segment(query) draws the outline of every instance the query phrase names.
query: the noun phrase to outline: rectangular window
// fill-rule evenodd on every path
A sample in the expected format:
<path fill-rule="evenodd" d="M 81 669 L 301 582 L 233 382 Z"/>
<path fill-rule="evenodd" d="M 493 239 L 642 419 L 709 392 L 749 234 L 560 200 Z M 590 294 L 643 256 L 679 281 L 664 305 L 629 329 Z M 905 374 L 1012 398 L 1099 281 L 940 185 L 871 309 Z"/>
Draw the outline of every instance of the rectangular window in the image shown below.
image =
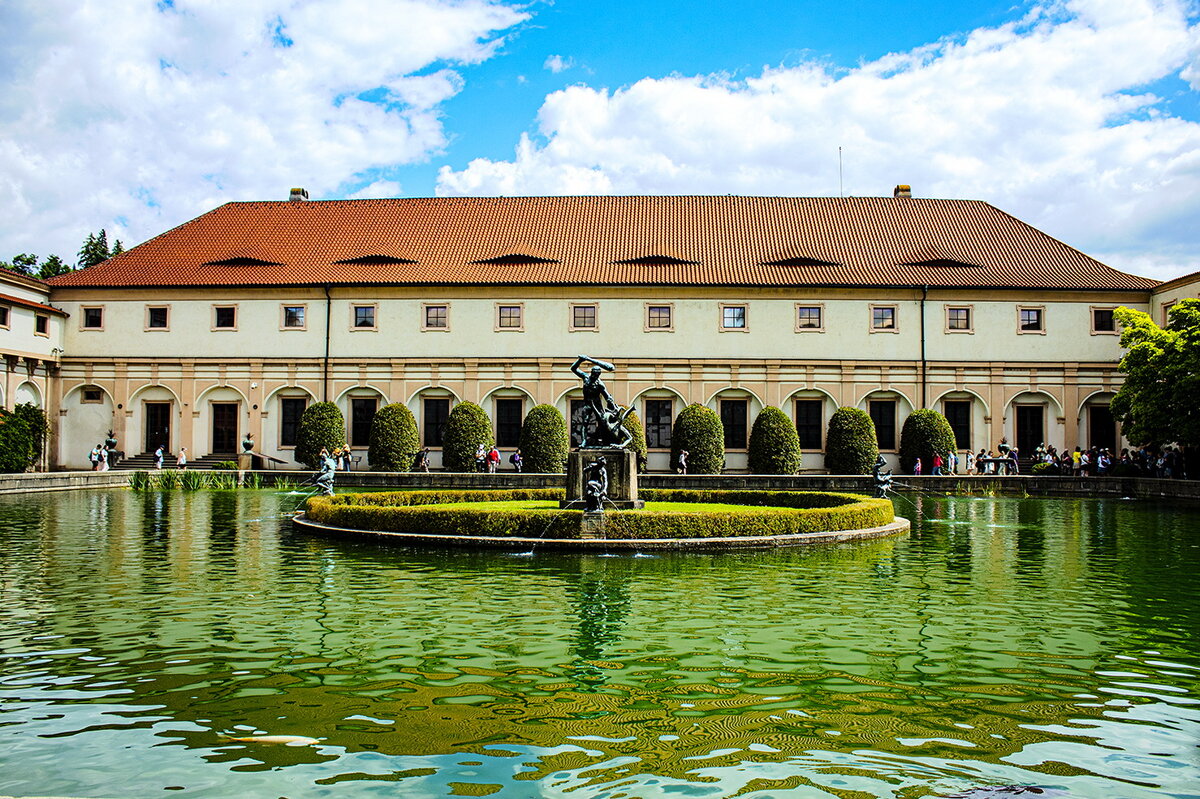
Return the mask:
<path fill-rule="evenodd" d="M 168 329 L 168 308 L 164 306 L 147 306 L 147 318 L 146 325 L 147 329 Z"/>
<path fill-rule="evenodd" d="M 10 325 L 9 319 L 10 311 L 9 307 L 5 306 L 0 306 L 0 328 L 8 328 Z"/>
<path fill-rule="evenodd" d="M 443 434 L 450 410 L 450 398 L 426 398 L 423 402 L 423 421 L 424 445 L 430 447 L 441 447 L 443 443 Z"/>
<path fill-rule="evenodd" d="M 308 404 L 308 397 L 280 397 L 280 446 L 291 447 L 296 446 L 297 434 L 300 418 Z"/>
<path fill-rule="evenodd" d="M 950 332 L 967 332 L 972 331 L 971 308 L 967 307 L 947 307 L 946 329 Z"/>
<path fill-rule="evenodd" d="M 970 436 L 971 422 L 971 412 L 972 402 L 968 400 L 946 400 L 944 404 L 944 414 L 955 436 L 956 448 L 960 450 L 971 450 L 971 440 Z"/>
<path fill-rule="evenodd" d="M 724 431 L 724 445 L 726 450 L 742 450 L 747 448 L 747 400 L 742 399 L 720 400 L 720 416 Z"/>
<path fill-rule="evenodd" d="M 670 449 L 673 419 L 673 401 L 669 399 L 647 399 L 645 403 L 645 430 L 648 449 Z"/>
<path fill-rule="evenodd" d="M 822 415 L 823 401 L 818 399 L 801 399 L 795 401 L 795 415 L 797 431 L 801 449 L 810 450 L 822 450 L 823 430 L 823 422 Z"/>
<path fill-rule="evenodd" d="M 646 326 L 647 330 L 663 331 L 672 329 L 672 306 L 668 305 L 646 305 L 646 311 L 647 315 L 646 320 Z"/>
<path fill-rule="evenodd" d="M 1039 333 L 1044 332 L 1043 308 L 1019 308 L 1019 333 Z"/>
<path fill-rule="evenodd" d="M 355 447 L 368 447 L 370 443 L 370 434 L 378 404 L 378 399 L 374 397 L 365 398 L 361 397 L 351 397 L 351 434 L 350 446 Z"/>
<path fill-rule="evenodd" d="M 1176 304 L 1173 300 L 1172 302 L 1165 303 L 1162 307 L 1162 318 L 1160 326 L 1164 328 L 1168 327 L 1170 323 L 1170 309 Z"/>
<path fill-rule="evenodd" d="M 103 396 L 102 390 L 98 388 L 83 388 L 81 392 L 81 404 L 97 404 L 102 402 Z"/>
<path fill-rule="evenodd" d="M 1113 308 L 1092 308 L 1092 332 L 1100 334 L 1105 333 L 1116 333 L 1117 331 Z"/>
<path fill-rule="evenodd" d="M 591 418 L 590 412 L 586 410 L 586 403 L 580 399 L 574 399 L 569 401 L 569 421 L 571 446 L 577 447 L 582 445 L 585 427 L 589 436 L 594 433 L 597 427 L 596 421 Z"/>
<path fill-rule="evenodd" d="M 896 400 L 873 400 L 868 403 L 870 416 L 875 425 L 877 437 L 877 445 L 880 450 L 896 450 Z"/>
<path fill-rule="evenodd" d="M 512 399 L 496 399 L 495 404 L 496 434 L 496 442 L 498 447 L 519 447 L 521 428 L 523 417 L 523 400 L 518 398 Z"/>
<path fill-rule="evenodd" d="M 103 329 L 103 308 L 99 307 L 83 307 L 82 325 L 84 329 Z"/>
<path fill-rule="evenodd" d="M 597 306 L 593 305 L 573 305 L 571 308 L 571 330 L 594 330 L 597 326 Z"/>
<path fill-rule="evenodd" d="M 214 328 L 227 330 L 236 328 L 236 308 L 233 306 L 216 306 L 214 309 Z"/>
<path fill-rule="evenodd" d="M 353 325 L 354 329 L 374 329 L 376 325 L 376 305 L 357 305 L 353 307 Z"/>
<path fill-rule="evenodd" d="M 423 306 L 423 330 L 449 330 L 448 305 L 440 304 L 427 304 Z"/>
<path fill-rule="evenodd" d="M 35 314 L 35 334 L 44 336 L 48 336 L 48 332 L 49 316 L 42 314 Z"/>
<path fill-rule="evenodd" d="M 283 306 L 283 327 L 291 329 L 304 329 L 306 325 L 306 306 Z"/>
<path fill-rule="evenodd" d="M 796 305 L 797 316 L 796 321 L 796 330 L 810 332 L 823 330 L 823 307 L 819 305 Z"/>
<path fill-rule="evenodd" d="M 880 331 L 895 332 L 897 327 L 896 320 L 897 310 L 896 306 L 871 306 L 871 329 L 874 331 Z"/>
<path fill-rule="evenodd" d="M 739 331 L 746 330 L 747 326 L 747 308 L 743 305 L 724 305 L 721 309 L 722 316 L 721 327 L 722 330 L 734 330 Z"/>
<path fill-rule="evenodd" d="M 496 307 L 497 311 L 497 317 L 496 328 L 499 330 L 521 330 L 523 327 L 523 306 L 518 304 L 516 305 L 502 305 L 498 304 Z"/>

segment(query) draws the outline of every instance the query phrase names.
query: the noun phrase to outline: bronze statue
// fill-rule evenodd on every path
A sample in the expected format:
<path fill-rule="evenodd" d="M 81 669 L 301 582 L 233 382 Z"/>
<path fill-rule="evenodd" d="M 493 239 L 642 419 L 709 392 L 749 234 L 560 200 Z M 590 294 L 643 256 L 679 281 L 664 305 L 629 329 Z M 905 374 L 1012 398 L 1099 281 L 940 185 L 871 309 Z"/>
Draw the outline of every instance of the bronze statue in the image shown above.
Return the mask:
<path fill-rule="evenodd" d="M 619 407 L 609 393 L 602 379 L 603 371 L 616 371 L 612 364 L 581 354 L 571 368 L 572 372 L 583 380 L 582 389 L 585 409 L 583 429 L 581 433 L 581 448 L 624 448 L 631 442 L 632 436 L 622 422 L 633 409 Z M 584 372 L 580 368 L 585 361 L 592 364 L 589 374 Z M 595 431 L 589 435 L 589 428 L 594 421 Z"/>
<path fill-rule="evenodd" d="M 891 490 L 892 484 L 892 473 L 890 469 L 885 471 L 887 464 L 883 455 L 878 455 L 872 473 L 874 481 L 874 492 L 873 496 L 876 498 L 885 498 L 887 491 Z"/>
<path fill-rule="evenodd" d="M 585 504 L 584 512 L 593 513 L 602 512 L 604 504 L 608 499 L 608 479 L 606 458 L 599 456 L 584 467 L 582 475 L 584 483 L 583 493 Z"/>

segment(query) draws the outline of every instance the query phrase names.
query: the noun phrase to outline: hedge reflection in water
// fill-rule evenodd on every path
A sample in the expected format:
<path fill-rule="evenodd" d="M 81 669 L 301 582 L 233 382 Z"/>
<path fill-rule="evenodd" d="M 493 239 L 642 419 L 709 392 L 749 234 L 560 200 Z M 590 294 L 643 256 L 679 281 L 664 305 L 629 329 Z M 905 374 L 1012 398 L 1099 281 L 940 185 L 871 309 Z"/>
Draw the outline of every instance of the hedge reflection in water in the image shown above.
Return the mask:
<path fill-rule="evenodd" d="M 1200 574 L 1194 511 L 1110 501 L 913 498 L 918 523 L 910 537 L 810 549 L 645 559 L 406 550 L 293 535 L 276 516 L 287 499 L 268 492 L 136 493 L 118 491 L 0 499 L 3 659 L 0 663 L 0 792 L 106 795 L 163 789 L 314 795 L 326 784 L 354 779 L 357 790 L 440 796 L 452 791 L 518 796 L 589 786 L 582 795 L 654 796 L 673 788 L 715 796 L 810 787 L 804 796 L 924 796 L 990 783 L 1056 784 L 1082 796 L 1136 796 L 1140 785 L 1161 785 L 1169 796 L 1200 780 L 1195 758 Z M 286 747 L 234 743 L 220 736 L 257 733 L 316 736 L 320 746 Z M 55 768 L 68 749 L 78 770 Z"/>

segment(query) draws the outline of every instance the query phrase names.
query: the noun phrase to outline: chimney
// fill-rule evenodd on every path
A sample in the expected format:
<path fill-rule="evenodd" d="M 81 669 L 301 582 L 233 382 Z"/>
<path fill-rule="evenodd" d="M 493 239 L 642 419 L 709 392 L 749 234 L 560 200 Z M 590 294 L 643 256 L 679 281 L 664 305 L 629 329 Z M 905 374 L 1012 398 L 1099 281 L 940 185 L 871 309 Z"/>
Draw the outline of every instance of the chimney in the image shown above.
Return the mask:
<path fill-rule="evenodd" d="M 309 200 L 309 195 L 306 189 L 298 187 L 290 189 L 289 201 L 294 202 L 303 202 Z"/>
<path fill-rule="evenodd" d="M 894 190 L 894 198 L 898 199 L 905 198 L 911 198 L 912 194 L 910 185 L 904 184 L 897 184 Z"/>

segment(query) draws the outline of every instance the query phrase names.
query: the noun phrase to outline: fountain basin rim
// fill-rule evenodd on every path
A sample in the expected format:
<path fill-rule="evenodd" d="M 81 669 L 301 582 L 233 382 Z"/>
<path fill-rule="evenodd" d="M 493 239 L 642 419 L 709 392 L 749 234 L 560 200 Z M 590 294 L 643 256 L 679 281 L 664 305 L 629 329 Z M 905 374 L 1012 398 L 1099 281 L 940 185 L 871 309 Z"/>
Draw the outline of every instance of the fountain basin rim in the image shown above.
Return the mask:
<path fill-rule="evenodd" d="M 507 537 L 420 534 L 338 527 L 310 520 L 304 512 L 299 512 L 293 519 L 293 527 L 299 531 L 335 537 L 378 537 L 404 545 L 426 545 L 460 547 L 519 549 L 524 547 L 599 552 L 614 550 L 712 550 L 789 547 L 879 538 L 907 533 L 911 528 L 910 520 L 896 516 L 890 524 L 869 528 L 779 535 L 690 538 L 615 538 L 611 539 Z"/>

